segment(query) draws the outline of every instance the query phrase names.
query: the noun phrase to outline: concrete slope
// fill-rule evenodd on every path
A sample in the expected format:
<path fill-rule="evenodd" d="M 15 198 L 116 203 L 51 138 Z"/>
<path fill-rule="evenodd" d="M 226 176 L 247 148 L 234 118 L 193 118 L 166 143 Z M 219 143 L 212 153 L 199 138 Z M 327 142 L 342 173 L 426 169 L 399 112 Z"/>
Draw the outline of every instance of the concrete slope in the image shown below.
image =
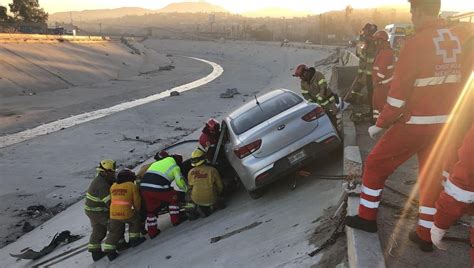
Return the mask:
<path fill-rule="evenodd" d="M 144 68 L 148 70 L 158 69 L 158 62 L 151 68 L 149 61 L 152 56 L 156 61 L 156 55 L 141 55 L 131 54 L 129 49 L 117 42 L 112 42 L 92 44 L 77 44 L 68 42 L 55 44 L 0 44 L 0 97 L 5 97 L 33 93 L 38 93 L 78 86 L 89 85 L 113 79 L 135 76 L 142 72 Z"/>
<path fill-rule="evenodd" d="M 226 113 L 248 101 L 254 101 L 253 94 L 261 94 L 279 86 L 299 91 L 299 81 L 291 76 L 292 68 L 300 63 L 310 64 L 327 56 L 327 51 L 282 48 L 277 45 L 261 45 L 257 43 L 233 43 L 198 42 L 179 40 L 148 40 L 144 45 L 162 54 L 172 53 L 176 68 L 171 71 L 144 75 L 125 80 L 104 82 L 88 87 L 77 87 L 30 96 L 26 99 L 8 98 L 11 102 L 0 101 L 2 108 L 6 106 L 23 113 L 23 117 L 11 119 L 11 126 L 5 129 L 5 133 L 13 133 L 14 129 L 22 130 L 80 113 L 96 110 L 134 99 L 146 97 L 201 78 L 211 73 L 212 68 L 204 63 L 177 55 L 193 56 L 215 62 L 224 68 L 224 74 L 210 83 L 182 94 L 177 97 L 170 97 L 127 110 L 47 135 L 0 149 L 2 177 L 3 186 L 0 190 L 0 221 L 2 225 L 0 232 L 1 242 L 16 240 L 25 221 L 29 221 L 38 229 L 39 222 L 34 218 L 21 216 L 21 210 L 28 206 L 41 204 L 49 208 L 59 203 L 70 204 L 81 198 L 94 173 L 94 167 L 101 158 L 114 158 L 123 166 L 134 165 L 143 161 L 168 144 L 187 138 L 192 133 L 200 129 L 209 117 L 221 118 Z M 220 99 L 218 94 L 236 86 L 241 94 L 231 99 Z M 77 219 L 72 215 L 67 218 L 72 223 Z M 313 193 L 318 193 L 319 186 L 313 186 Z M 42 240 L 34 240 L 33 245 L 39 245 Z M 41 234 L 46 240 L 49 231 Z M 70 222 L 63 225 L 69 229 Z M 238 228 L 245 227 L 252 221 Z M 325 207 L 330 204 L 320 204 Z M 314 214 L 314 218 L 321 216 Z"/>

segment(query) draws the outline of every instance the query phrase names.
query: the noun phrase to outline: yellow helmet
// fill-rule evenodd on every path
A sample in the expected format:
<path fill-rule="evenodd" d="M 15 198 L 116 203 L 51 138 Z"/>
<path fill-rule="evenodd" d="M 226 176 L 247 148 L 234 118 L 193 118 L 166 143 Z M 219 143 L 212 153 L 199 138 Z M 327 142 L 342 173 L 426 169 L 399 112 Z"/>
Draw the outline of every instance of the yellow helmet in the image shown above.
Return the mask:
<path fill-rule="evenodd" d="M 116 168 L 116 162 L 114 160 L 108 159 L 103 159 L 105 160 L 101 160 L 98 167 L 97 166 L 97 171 L 111 171 L 115 172 Z"/>
<path fill-rule="evenodd" d="M 199 149 L 197 149 L 192 152 L 191 161 L 192 166 L 196 167 L 201 165 L 205 163 L 206 159 L 203 151 Z"/>

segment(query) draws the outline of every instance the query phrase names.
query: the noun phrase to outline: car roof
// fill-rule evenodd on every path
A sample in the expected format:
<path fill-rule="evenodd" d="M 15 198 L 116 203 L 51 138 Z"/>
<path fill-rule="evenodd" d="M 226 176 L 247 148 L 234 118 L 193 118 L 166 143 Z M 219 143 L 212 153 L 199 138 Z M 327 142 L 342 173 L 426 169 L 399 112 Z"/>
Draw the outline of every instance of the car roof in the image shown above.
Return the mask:
<path fill-rule="evenodd" d="M 226 118 L 233 119 L 244 113 L 257 105 L 255 99 L 250 99 L 247 103 L 233 111 Z M 263 95 L 259 96 L 257 96 L 258 101 L 261 103 L 273 98 L 286 92 L 290 92 L 294 94 L 294 92 L 290 90 L 286 89 L 275 89 Z"/>

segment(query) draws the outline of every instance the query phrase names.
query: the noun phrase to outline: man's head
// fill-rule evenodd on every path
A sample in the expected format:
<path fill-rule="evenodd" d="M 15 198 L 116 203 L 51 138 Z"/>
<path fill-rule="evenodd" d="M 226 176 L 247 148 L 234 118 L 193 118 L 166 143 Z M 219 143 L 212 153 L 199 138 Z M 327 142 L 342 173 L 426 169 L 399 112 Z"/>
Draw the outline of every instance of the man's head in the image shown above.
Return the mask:
<path fill-rule="evenodd" d="M 113 181 L 115 178 L 116 166 L 116 162 L 113 160 L 109 159 L 105 159 L 100 161 L 99 165 L 96 169 L 99 174 L 100 174 L 108 180 Z"/>
<path fill-rule="evenodd" d="M 366 38 L 369 37 L 373 36 L 377 31 L 378 28 L 377 25 L 369 23 L 367 23 L 362 29 L 362 33 Z"/>
<path fill-rule="evenodd" d="M 374 41 L 377 47 L 382 47 L 388 43 L 388 39 L 389 37 L 386 31 L 381 30 L 383 31 L 380 31 L 376 32 L 373 36 Z"/>
<path fill-rule="evenodd" d="M 308 81 L 311 79 L 308 77 L 309 73 L 308 71 L 309 69 L 305 64 L 301 64 L 297 66 L 293 75 L 293 77 L 299 77 L 301 80 Z"/>
<path fill-rule="evenodd" d="M 202 165 L 206 162 L 205 154 L 202 150 L 198 149 L 197 149 L 192 152 L 191 161 L 192 166 L 195 167 Z"/>
<path fill-rule="evenodd" d="M 206 127 L 210 133 L 211 134 L 217 134 L 219 132 L 220 126 L 219 122 L 215 119 L 214 118 L 210 118 L 206 123 Z"/>
<path fill-rule="evenodd" d="M 136 178 L 136 175 L 132 170 L 128 169 L 124 169 L 117 173 L 117 178 L 116 182 L 120 184 L 121 183 L 130 182 L 134 182 Z"/>
<path fill-rule="evenodd" d="M 441 5 L 441 0 L 408 0 L 411 5 L 410 13 L 411 11 L 412 21 L 415 29 L 420 27 L 426 22 L 437 18 L 439 14 Z"/>
<path fill-rule="evenodd" d="M 168 152 L 164 150 L 157 152 L 154 157 L 155 160 L 158 161 L 170 156 Z"/>

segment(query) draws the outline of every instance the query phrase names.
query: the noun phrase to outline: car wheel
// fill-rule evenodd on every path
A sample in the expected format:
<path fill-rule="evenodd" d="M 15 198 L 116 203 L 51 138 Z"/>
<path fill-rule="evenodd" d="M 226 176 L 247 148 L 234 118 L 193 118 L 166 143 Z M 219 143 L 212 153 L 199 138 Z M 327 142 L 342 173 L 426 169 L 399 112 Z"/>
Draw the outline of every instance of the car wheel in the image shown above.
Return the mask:
<path fill-rule="evenodd" d="M 258 199 L 262 197 L 263 195 L 263 189 L 255 189 L 257 190 L 248 191 L 249 196 L 253 199 Z"/>

